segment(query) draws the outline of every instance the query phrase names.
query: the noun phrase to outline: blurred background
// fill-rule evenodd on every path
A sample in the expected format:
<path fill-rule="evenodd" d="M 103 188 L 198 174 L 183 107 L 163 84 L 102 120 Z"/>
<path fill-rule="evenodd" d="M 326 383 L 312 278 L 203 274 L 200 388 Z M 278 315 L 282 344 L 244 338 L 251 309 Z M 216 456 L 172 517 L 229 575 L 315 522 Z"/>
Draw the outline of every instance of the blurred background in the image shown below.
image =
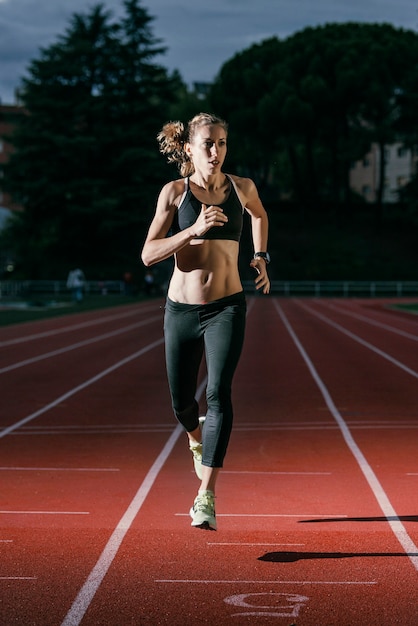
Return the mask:
<path fill-rule="evenodd" d="M 30 0 L 0 0 L 0 298 L 54 289 L 56 297 L 65 292 L 77 303 L 69 272 L 81 268 L 86 288 L 97 295 L 121 294 L 131 297 L 163 293 L 171 268 L 171 262 L 162 263 L 150 273 L 140 264 L 139 255 L 161 186 L 179 173 L 159 154 L 155 137 L 166 120 L 179 119 L 186 122 L 199 111 L 211 111 L 228 120 L 230 131 L 226 171 L 254 178 L 270 219 L 270 275 L 277 285 L 287 281 L 392 282 L 398 286 L 413 281 L 416 290 L 418 258 L 418 43 L 416 7 L 413 2 L 382 3 L 378 14 L 376 2 L 307 2 L 214 2 L 210 9 L 202 2 L 168 4 L 168 0 L 122 0 L 88 5 L 55 0 L 53 8 Z M 241 270 L 244 281 L 250 280 L 251 244 L 248 231 L 241 244 Z"/>

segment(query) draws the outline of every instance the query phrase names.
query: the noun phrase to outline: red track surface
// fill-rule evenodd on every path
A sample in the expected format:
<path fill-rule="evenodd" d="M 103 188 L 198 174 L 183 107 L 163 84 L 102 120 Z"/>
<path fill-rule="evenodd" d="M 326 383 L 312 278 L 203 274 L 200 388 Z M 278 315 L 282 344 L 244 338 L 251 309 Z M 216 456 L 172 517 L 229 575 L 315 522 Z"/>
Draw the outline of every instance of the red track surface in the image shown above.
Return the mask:
<path fill-rule="evenodd" d="M 191 528 L 188 512 L 198 486 L 184 434 L 173 420 L 165 376 L 162 337 L 163 301 L 156 301 L 0 329 L 1 418 L 0 423 L 0 624 L 28 626 L 221 625 L 375 626 L 418 625 L 418 436 L 418 317 L 389 310 L 382 301 L 296 300 L 249 297 L 246 343 L 234 384 L 235 425 L 217 496 L 218 533 Z"/>

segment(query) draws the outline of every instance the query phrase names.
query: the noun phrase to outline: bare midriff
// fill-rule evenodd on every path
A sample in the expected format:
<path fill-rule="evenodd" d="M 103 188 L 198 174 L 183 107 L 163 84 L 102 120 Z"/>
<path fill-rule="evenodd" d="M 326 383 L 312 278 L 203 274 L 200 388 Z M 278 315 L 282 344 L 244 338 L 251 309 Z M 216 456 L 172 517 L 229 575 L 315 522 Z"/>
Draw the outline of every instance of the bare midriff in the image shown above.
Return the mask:
<path fill-rule="evenodd" d="M 238 258 L 239 246 L 238 242 L 229 240 L 202 240 L 194 239 L 175 255 L 175 266 L 168 290 L 168 296 L 172 301 L 189 304 L 200 304 L 210 302 L 242 291 L 242 286 L 238 270 Z"/>

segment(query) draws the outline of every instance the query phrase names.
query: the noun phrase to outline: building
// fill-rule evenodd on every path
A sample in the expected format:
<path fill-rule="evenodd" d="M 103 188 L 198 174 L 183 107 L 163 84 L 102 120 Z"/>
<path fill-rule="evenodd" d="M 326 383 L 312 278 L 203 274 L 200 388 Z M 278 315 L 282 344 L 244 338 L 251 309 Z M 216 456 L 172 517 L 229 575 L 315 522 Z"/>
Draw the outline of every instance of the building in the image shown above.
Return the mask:
<path fill-rule="evenodd" d="M 13 146 L 10 138 L 17 120 L 24 112 L 23 107 L 16 105 L 0 105 L 0 229 L 9 215 L 16 210 L 22 210 L 21 206 L 13 202 L 11 197 L 2 188 L 2 165 L 8 161 L 13 150 Z"/>
<path fill-rule="evenodd" d="M 13 212 L 22 210 L 23 207 L 13 202 L 11 197 L 2 189 L 2 181 L 3 175 L 2 166 L 8 161 L 13 150 L 11 135 L 18 119 L 24 112 L 23 107 L 16 105 L 0 105 L 0 231 L 4 228 Z M 14 270 L 14 262 L 10 253 L 6 250 L 2 248 L 0 251 L 0 278 L 5 276 Z"/>
<path fill-rule="evenodd" d="M 385 181 L 383 197 L 383 203 L 396 203 L 398 200 L 398 194 L 400 189 L 410 182 L 417 170 L 417 154 L 410 149 L 404 147 L 402 143 L 399 142 L 389 145 L 385 149 Z M 360 160 L 353 165 L 350 171 L 350 188 L 355 192 L 364 198 L 365 201 L 372 203 L 376 201 L 378 189 L 380 184 L 380 152 L 378 144 L 372 144 L 368 153 Z"/>

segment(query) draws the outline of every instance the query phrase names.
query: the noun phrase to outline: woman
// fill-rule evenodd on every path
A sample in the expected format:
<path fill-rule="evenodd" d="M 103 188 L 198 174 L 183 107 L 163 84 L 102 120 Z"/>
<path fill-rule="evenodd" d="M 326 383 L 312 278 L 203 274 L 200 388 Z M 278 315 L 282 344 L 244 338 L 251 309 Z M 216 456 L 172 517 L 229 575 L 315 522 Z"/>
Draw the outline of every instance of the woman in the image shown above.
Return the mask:
<path fill-rule="evenodd" d="M 161 152 L 178 165 L 182 178 L 165 184 L 159 196 L 155 213 L 142 252 L 142 260 L 147 267 L 174 255 L 175 265 L 168 289 L 164 324 L 167 371 L 174 413 L 187 433 L 196 471 L 201 483 L 191 511 L 192 526 L 217 530 L 214 504 L 216 481 L 226 453 L 232 427 L 231 383 L 242 349 L 245 325 L 246 304 L 238 269 L 238 254 L 244 209 L 250 214 L 255 255 L 250 264 L 257 272 L 255 287 L 265 294 L 269 293 L 270 284 L 266 269 L 269 258 L 267 251 L 268 219 L 252 179 L 225 174 L 222 170 L 227 150 L 227 124 L 212 114 L 201 113 L 193 118 L 185 129 L 181 122 L 168 122 L 157 137 Z M 206 417 L 199 420 L 198 404 L 195 397 L 199 369 L 204 350 L 208 375 L 206 394 L 207 404 Z"/>

